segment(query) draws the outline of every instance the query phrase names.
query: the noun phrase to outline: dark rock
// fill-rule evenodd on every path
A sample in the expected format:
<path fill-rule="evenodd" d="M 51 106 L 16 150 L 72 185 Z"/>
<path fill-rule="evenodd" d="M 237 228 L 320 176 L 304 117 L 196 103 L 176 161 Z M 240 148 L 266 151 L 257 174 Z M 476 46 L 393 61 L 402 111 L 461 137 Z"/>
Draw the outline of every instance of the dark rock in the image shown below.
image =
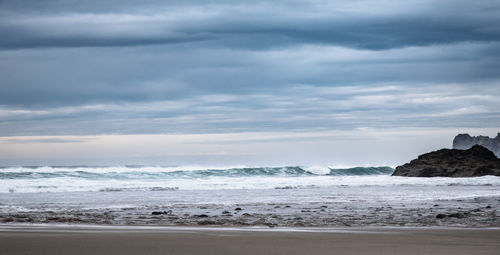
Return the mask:
<path fill-rule="evenodd" d="M 467 150 L 449 149 L 443 149 L 421 155 L 409 163 L 397 167 L 392 175 L 395 176 L 420 177 L 435 177 L 439 176 L 446 177 L 468 177 L 490 175 L 500 176 L 500 159 L 495 156 L 492 152 L 484 147 L 475 144 L 473 147 Z"/>
<path fill-rule="evenodd" d="M 435 216 L 437 217 L 435 218 L 440 219 L 445 218 L 448 216 L 444 214 L 439 214 Z"/>
<path fill-rule="evenodd" d="M 230 212 L 226 210 L 221 213 L 223 214 L 230 214 Z"/>
<path fill-rule="evenodd" d="M 197 215 L 192 215 L 195 217 L 201 218 L 205 218 L 210 217 L 208 215 L 204 214 L 201 214 Z"/>
<path fill-rule="evenodd" d="M 464 214 L 460 213 L 452 213 L 454 214 L 449 214 L 448 217 L 457 218 L 463 218 L 465 217 Z"/>
<path fill-rule="evenodd" d="M 13 222 L 14 220 L 15 219 L 8 217 L 10 218 L 7 218 L 3 219 L 3 222 Z"/>
<path fill-rule="evenodd" d="M 470 148 L 475 145 L 480 145 L 488 149 L 494 153 L 498 157 L 500 157 L 500 134 L 499 132 L 495 138 L 490 138 L 487 136 L 471 136 L 468 134 L 460 134 L 455 137 L 453 141 L 453 149 L 458 149 L 465 150 Z"/>
<path fill-rule="evenodd" d="M 239 207 L 238 207 L 233 210 L 240 211 L 243 209 Z"/>
<path fill-rule="evenodd" d="M 172 212 L 172 210 L 167 210 L 169 211 L 154 211 L 150 214 L 155 215 L 160 215 L 171 214 Z"/>
<path fill-rule="evenodd" d="M 489 205 L 485 207 L 487 208 L 485 209 L 489 209 L 493 208 Z"/>

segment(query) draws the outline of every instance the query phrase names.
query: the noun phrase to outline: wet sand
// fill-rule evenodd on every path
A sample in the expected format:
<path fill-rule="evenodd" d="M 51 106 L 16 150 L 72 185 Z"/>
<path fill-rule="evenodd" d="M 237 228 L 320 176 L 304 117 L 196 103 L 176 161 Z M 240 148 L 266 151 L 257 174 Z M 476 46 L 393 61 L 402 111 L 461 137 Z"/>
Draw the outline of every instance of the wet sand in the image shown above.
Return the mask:
<path fill-rule="evenodd" d="M 416 254 L 500 254 L 500 229 L 420 228 L 302 228 L 283 229 L 279 228 L 191 228 L 167 227 L 163 228 L 147 227 L 96 227 L 74 226 L 36 226 L 2 225 L 0 229 L 0 254 L 68 254 L 174 254 L 178 255 L 189 254 L 246 254 L 250 255 L 261 254 Z"/>
<path fill-rule="evenodd" d="M 16 202 L 6 201 L 3 205 L 0 195 L 0 223 L 61 224 L 83 224 L 117 226 L 121 225 L 176 226 L 207 226 L 230 227 L 265 226 L 276 227 L 432 227 L 466 227 L 475 228 L 500 227 L 500 196 L 478 197 L 467 199 L 437 200 L 413 200 L 405 201 L 361 200 L 338 202 L 264 203 L 192 204 L 188 203 L 168 204 L 159 200 L 157 205 L 143 205 L 132 201 L 132 205 L 108 206 L 99 204 L 96 208 L 89 208 L 89 204 L 70 204 L 66 202 L 59 202 L 31 204 L 26 207 L 10 204 Z M 14 196 L 13 200 L 28 204 L 30 200 L 26 201 L 24 196 Z M 62 195 L 55 193 L 33 194 L 34 197 Z M 105 202 L 111 202 L 113 198 L 120 198 L 120 196 L 110 196 Z M 170 194 L 157 193 L 157 197 L 166 197 Z M 73 202 L 79 203 L 78 196 L 73 196 Z"/>

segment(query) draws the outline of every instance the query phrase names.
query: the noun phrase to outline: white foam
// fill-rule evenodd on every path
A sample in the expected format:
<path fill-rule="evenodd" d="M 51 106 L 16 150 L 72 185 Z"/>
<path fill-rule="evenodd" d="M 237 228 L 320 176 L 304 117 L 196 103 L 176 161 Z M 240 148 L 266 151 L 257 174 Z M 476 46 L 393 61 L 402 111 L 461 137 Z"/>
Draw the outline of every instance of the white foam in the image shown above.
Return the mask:
<path fill-rule="evenodd" d="M 310 172 L 314 174 L 321 175 L 325 175 L 331 172 L 329 167 L 319 166 L 306 166 L 304 167 L 300 167 L 306 171 Z"/>
<path fill-rule="evenodd" d="M 167 176 L 163 178 L 109 179 L 98 178 L 90 179 L 74 177 L 62 177 L 31 179 L 3 179 L 0 188 L 0 193 L 64 192 L 87 191 L 154 190 L 175 191 L 175 189 L 184 190 L 217 190 L 240 189 L 273 189 L 283 187 L 292 187 L 303 188 L 337 186 L 452 186 L 483 186 L 488 185 L 500 187 L 500 177 L 488 176 L 469 178 L 455 178 L 439 177 L 429 178 L 407 177 L 397 177 L 386 175 L 369 175 L 367 176 L 246 176 L 242 177 L 212 176 L 201 178 L 188 178 Z"/>

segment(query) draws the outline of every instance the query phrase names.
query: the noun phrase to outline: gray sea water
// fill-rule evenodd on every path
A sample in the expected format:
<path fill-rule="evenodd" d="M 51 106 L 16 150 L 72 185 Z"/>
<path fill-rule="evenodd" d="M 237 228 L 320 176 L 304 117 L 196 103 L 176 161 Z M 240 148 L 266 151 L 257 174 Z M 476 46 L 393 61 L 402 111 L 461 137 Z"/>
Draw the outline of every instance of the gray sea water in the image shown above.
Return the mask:
<path fill-rule="evenodd" d="M 110 166 L 106 167 L 88 166 L 55 166 L 47 167 L 34 166 L 30 167 L 0 167 L 0 222 L 61 223 L 133 224 L 183 225 L 188 224 L 227 225 L 274 225 L 293 226 L 300 224 L 308 226 L 421 224 L 432 225 L 500 226 L 496 212 L 500 205 L 500 177 L 488 176 L 469 178 L 423 178 L 390 176 L 394 169 L 387 167 L 365 167 L 343 168 L 294 166 L 288 167 L 228 167 L 170 166 Z M 461 217 L 448 217 L 436 220 L 436 214 L 447 214 L 460 213 Z"/>

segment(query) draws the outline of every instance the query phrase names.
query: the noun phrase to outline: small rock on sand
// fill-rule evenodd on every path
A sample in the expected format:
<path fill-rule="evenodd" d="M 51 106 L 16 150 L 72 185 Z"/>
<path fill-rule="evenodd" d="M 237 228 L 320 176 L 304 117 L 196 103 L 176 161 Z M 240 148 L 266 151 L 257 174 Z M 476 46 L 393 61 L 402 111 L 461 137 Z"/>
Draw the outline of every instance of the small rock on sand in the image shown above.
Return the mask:
<path fill-rule="evenodd" d="M 436 215 L 437 220 L 438 219 L 442 219 L 447 217 L 447 215 L 443 214 L 440 214 Z"/>

